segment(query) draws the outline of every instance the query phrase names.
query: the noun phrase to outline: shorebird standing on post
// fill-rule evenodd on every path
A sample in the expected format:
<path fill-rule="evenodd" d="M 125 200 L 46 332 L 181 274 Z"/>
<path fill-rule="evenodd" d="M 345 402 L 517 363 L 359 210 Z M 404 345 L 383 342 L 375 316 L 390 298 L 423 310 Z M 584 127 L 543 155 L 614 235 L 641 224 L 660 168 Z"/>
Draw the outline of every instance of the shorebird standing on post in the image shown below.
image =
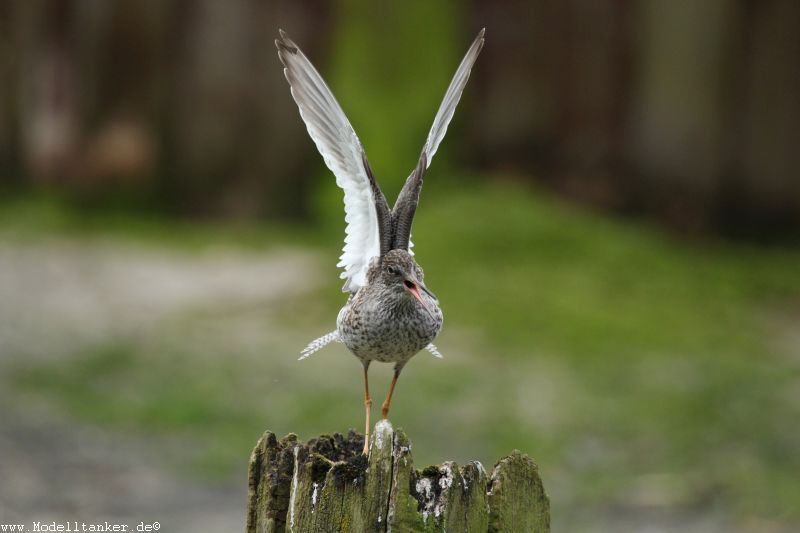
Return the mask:
<path fill-rule="evenodd" d="M 351 292 L 347 302 L 338 314 L 336 330 L 313 341 L 303 350 L 300 359 L 307 357 L 332 341 L 343 342 L 362 363 L 363 367 L 366 416 L 364 454 L 368 453 L 371 400 L 368 384 L 368 368 L 372 361 L 395 362 L 393 379 L 382 407 L 383 419 L 388 416 L 392 394 L 401 371 L 410 358 L 424 348 L 441 358 L 432 342 L 441 329 L 443 318 L 436 296 L 423 284 L 423 271 L 414 259 L 411 249 L 410 232 L 422 185 L 423 177 L 447 129 L 475 61 L 484 44 L 484 30 L 480 31 L 457 69 L 436 115 L 416 167 L 407 179 L 394 205 L 390 208 L 374 177 L 360 142 L 344 113 L 321 76 L 298 47 L 283 31 L 279 30 L 276 44 L 292 94 L 309 134 L 344 193 L 346 231 L 345 246 L 338 266 L 345 270 L 340 276 L 346 280 L 342 291 Z"/>

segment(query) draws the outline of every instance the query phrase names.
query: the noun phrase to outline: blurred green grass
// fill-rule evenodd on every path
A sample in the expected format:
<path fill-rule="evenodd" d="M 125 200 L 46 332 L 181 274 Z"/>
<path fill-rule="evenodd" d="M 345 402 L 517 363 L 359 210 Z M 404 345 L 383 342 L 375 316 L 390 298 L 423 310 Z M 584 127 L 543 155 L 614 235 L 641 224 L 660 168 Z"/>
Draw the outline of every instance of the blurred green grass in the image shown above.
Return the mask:
<path fill-rule="evenodd" d="M 309 226 L 277 222 L 266 224 L 243 220 L 220 221 L 216 219 L 189 218 L 173 217 L 157 211 L 145 211 L 135 206 L 125 206 L 113 205 L 106 207 L 96 205 L 89 208 L 76 208 L 71 198 L 55 194 L 45 194 L 0 196 L 0 235 L 6 241 L 23 243 L 51 238 L 100 239 L 119 239 L 129 242 L 168 247 L 188 252 L 227 247 L 252 250 L 264 250 L 274 244 L 289 243 L 319 245 L 319 235 Z"/>
<path fill-rule="evenodd" d="M 566 205 L 543 192 L 501 178 L 482 186 L 456 176 L 426 186 L 412 237 L 429 286 L 440 298 L 445 314 L 445 330 L 438 343 L 446 358 L 439 362 L 422 353 L 405 369 L 393 409 L 393 421 L 409 430 L 418 466 L 447 459 L 491 461 L 517 447 L 538 459 L 557 514 L 588 505 L 695 509 L 715 506 L 739 514 L 798 521 L 796 472 L 800 471 L 800 349 L 797 318 L 800 314 L 800 251 L 715 241 L 687 242 L 635 221 L 611 218 Z M 179 316 L 161 325 L 157 333 L 87 348 L 69 362 L 23 365 L 13 375 L 13 388 L 21 395 L 42 395 L 77 419 L 128 431 L 191 436 L 198 445 L 194 470 L 209 475 L 224 475 L 242 466 L 260 431 L 298 432 L 302 438 L 362 425 L 360 365 L 339 345 L 297 364 L 293 357 L 306 342 L 334 327 L 335 315 L 344 300 L 333 266 L 339 253 L 342 228 L 338 211 L 324 209 L 317 227 L 176 223 L 163 219 L 142 222 L 135 216 L 78 216 L 52 202 L 33 201 L 5 207 L 0 213 L 1 235 L 16 239 L 94 236 L 150 242 L 153 247 L 241 247 L 249 249 L 292 243 L 318 250 L 329 278 L 312 283 L 313 289 L 274 309 L 244 310 L 219 316 Z M 372 365 L 374 395 L 379 398 L 389 380 L 389 366 Z M 263 334 L 256 342 L 238 343 L 237 324 L 247 320 Z"/>

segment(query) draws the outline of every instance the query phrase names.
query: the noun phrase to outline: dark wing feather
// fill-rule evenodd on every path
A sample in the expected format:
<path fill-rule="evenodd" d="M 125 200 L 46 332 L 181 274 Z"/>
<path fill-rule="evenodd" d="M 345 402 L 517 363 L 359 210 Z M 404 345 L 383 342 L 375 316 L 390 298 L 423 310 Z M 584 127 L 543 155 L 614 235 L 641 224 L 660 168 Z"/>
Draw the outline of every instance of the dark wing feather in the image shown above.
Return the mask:
<path fill-rule="evenodd" d="M 415 169 L 407 179 L 392 211 L 393 227 L 394 238 L 391 247 L 397 249 L 409 249 L 410 243 L 410 230 L 420 193 L 424 174 L 445 135 L 470 74 L 472 68 L 484 44 L 485 28 L 480 31 L 462 60 L 448 88 L 436 115 L 422 151 L 418 164 Z"/>
<path fill-rule="evenodd" d="M 366 153 L 362 152 L 363 160 L 363 166 L 367 174 L 374 200 L 379 231 L 380 255 L 381 257 L 391 249 L 392 233 L 392 214 L 385 197 L 378 185 L 367 159 Z"/>
<path fill-rule="evenodd" d="M 392 211 L 393 230 L 394 236 L 391 248 L 396 249 L 409 249 L 411 227 L 421 190 L 423 180 L 423 176 L 427 167 L 427 158 L 425 152 L 423 152 L 415 169 L 406 181 L 400 193 Z"/>

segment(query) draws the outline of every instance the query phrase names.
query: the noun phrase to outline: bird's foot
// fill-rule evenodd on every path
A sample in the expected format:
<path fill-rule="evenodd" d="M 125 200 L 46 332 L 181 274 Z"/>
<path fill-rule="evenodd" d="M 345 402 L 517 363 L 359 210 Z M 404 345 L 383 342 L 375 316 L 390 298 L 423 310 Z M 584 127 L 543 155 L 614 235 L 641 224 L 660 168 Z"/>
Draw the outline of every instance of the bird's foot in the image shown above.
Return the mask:
<path fill-rule="evenodd" d="M 364 447 L 362 453 L 365 457 L 369 455 L 369 434 L 365 435 L 364 443 Z"/>

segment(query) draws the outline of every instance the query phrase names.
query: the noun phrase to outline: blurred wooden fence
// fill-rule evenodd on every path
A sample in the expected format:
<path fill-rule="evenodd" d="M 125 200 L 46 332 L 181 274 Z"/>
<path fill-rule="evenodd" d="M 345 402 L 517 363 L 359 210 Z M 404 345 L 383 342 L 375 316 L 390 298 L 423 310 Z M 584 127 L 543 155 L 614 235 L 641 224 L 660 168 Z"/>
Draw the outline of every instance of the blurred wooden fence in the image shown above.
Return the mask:
<path fill-rule="evenodd" d="M 718 231 L 736 236 L 767 238 L 800 229 L 800 36 L 800 2 L 785 0 L 754 1 L 630 0 L 603 2 L 568 0 L 561 2 L 527 1 L 493 2 L 483 0 L 471 18 L 487 28 L 487 45 L 474 75 L 482 93 L 470 119 L 473 150 L 489 165 L 534 172 L 561 192 L 600 207 L 626 213 L 649 213 L 678 228 Z"/>
<path fill-rule="evenodd" d="M 560 192 L 604 208 L 627 213 L 650 213 L 674 226 L 764 238 L 800 228 L 800 38 L 800 2 L 778 0 L 727 2 L 628 0 L 606 2 L 521 0 L 425 3 L 416 0 L 393 6 L 356 0 L 315 1 L 207 0 L 164 2 L 153 0 L 29 0 L 0 3 L 0 180 L 18 188 L 72 191 L 84 199 L 128 196 L 177 212 L 241 216 L 304 216 L 311 201 L 309 191 L 322 166 L 292 104 L 272 43 L 278 27 L 286 28 L 331 80 L 343 65 L 373 116 L 387 109 L 385 131 L 420 132 L 430 124 L 416 109 L 430 105 L 431 118 L 437 102 L 409 104 L 408 89 L 436 84 L 420 64 L 448 65 L 445 80 L 477 28 L 487 26 L 487 41 L 445 146 L 463 165 L 543 180 Z M 351 90 L 338 84 L 333 91 L 352 100 Z"/>
<path fill-rule="evenodd" d="M 546 533 L 550 531 L 549 504 L 536 465 L 529 457 L 516 451 L 498 462 L 489 475 L 477 461 L 460 468 L 452 461 L 418 471 L 413 468 L 410 442 L 402 431 L 395 431 L 386 420 L 376 425 L 372 438 L 369 458 L 362 456 L 363 437 L 352 432 L 347 436 L 322 436 L 304 445 L 292 434 L 279 441 L 271 432 L 266 432 L 255 447 L 250 460 L 246 533 L 390 532 L 438 532 L 453 531 L 477 533 Z"/>
<path fill-rule="evenodd" d="M 323 61 L 330 55 L 320 48 L 327 41 L 330 12 L 313 0 L 270 2 L 245 0 L 173 2 L 125 0 L 111 2 L 84 0 L 32 0 L 0 3 L 0 155 L 0 179 L 16 180 L 18 186 L 49 190 L 70 191 L 89 201 L 121 196 L 154 204 L 158 208 L 181 213 L 242 216 L 303 214 L 305 190 L 317 161 L 308 156 L 313 149 L 291 101 L 273 45 L 278 21 L 290 28 L 308 52 Z"/>

